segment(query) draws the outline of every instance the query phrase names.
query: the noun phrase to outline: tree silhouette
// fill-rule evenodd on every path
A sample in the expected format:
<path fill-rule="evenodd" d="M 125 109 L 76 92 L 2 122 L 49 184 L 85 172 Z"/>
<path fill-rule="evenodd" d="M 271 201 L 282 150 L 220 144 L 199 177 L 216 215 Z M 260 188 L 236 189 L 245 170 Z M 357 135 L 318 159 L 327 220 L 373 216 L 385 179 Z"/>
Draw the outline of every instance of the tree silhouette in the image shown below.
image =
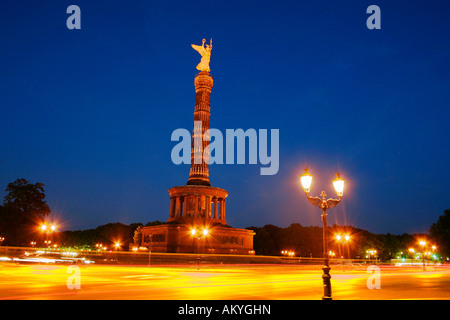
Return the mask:
<path fill-rule="evenodd" d="M 6 189 L 7 194 L 4 198 L 3 206 L 14 213 L 25 216 L 44 219 L 51 213 L 50 209 L 45 200 L 44 184 L 40 183 L 31 184 L 30 182 L 24 179 L 17 179 L 14 183 L 9 183 Z"/>
<path fill-rule="evenodd" d="M 40 183 L 33 184 L 25 179 L 19 179 L 8 184 L 6 190 L 7 194 L 4 198 L 2 209 L 0 211 L 0 231 L 5 238 L 5 243 L 11 244 L 22 245 L 28 243 L 32 236 L 32 232 L 36 230 L 35 226 L 44 221 L 51 211 L 45 200 L 44 184 Z"/>
<path fill-rule="evenodd" d="M 429 231 L 431 237 L 436 243 L 439 249 L 440 253 L 448 257 L 450 256 L 450 209 L 444 210 L 444 215 L 440 216 L 437 222 L 432 224 Z"/>

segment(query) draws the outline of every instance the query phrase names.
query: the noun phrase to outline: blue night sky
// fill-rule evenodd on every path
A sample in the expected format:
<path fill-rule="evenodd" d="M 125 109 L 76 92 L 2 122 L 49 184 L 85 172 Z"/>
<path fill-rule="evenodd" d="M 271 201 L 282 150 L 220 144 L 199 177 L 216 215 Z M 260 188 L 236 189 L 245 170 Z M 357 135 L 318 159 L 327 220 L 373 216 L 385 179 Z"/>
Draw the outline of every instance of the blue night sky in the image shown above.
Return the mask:
<path fill-rule="evenodd" d="M 314 176 L 312 195 L 319 195 L 322 190 L 335 197 L 331 183 L 338 169 L 347 183 L 343 202 L 329 213 L 329 223 L 347 224 L 376 233 L 424 233 L 450 205 L 450 84 L 449 1 L 136 1 L 36 1 L 8 0 L 2 2 L 0 13 L 0 197 L 4 197 L 7 184 L 19 178 L 44 183 L 48 204 L 63 230 L 89 229 L 111 222 L 133 223 L 167 219 L 169 214 L 169 188 L 187 183 L 190 165 L 176 165 L 171 162 L 172 132 L 179 128 L 192 129 L 195 100 L 194 78 L 200 57 L 190 46 L 214 38 L 210 69 L 215 81 L 211 99 L 211 127 L 219 129 L 280 129 L 280 168 L 276 175 L 260 176 L 261 165 L 210 165 L 211 184 L 228 190 L 227 223 L 239 228 L 269 224 L 285 227 L 292 223 L 321 226 L 320 210 L 308 203 L 297 181 L 306 164 Z M 73 3 L 81 8 L 81 31 L 66 28 L 67 7 Z M 368 30 L 366 8 L 373 3 L 381 8 L 381 30 Z"/>

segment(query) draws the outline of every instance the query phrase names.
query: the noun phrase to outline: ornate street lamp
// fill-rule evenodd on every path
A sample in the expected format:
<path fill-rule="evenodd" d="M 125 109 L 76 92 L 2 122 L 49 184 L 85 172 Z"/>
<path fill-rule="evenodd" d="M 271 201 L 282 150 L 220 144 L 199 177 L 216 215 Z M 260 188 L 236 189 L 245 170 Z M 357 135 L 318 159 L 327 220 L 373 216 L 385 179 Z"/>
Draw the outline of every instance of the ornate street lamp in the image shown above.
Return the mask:
<path fill-rule="evenodd" d="M 321 193 L 321 197 L 312 197 L 308 195 L 311 189 L 312 180 L 312 176 L 309 172 L 306 166 L 305 172 L 300 178 L 301 184 L 307 198 L 313 205 L 322 209 L 323 235 L 323 251 L 324 267 L 322 268 L 323 272 L 322 276 L 324 288 L 323 300 L 332 300 L 331 284 L 330 280 L 331 278 L 330 274 L 329 257 L 327 245 L 327 234 L 326 232 L 327 224 L 326 220 L 327 216 L 327 210 L 337 206 L 340 202 L 343 195 L 344 187 L 344 180 L 340 176 L 339 171 L 335 180 L 333 180 L 333 185 L 337 194 L 340 199 L 326 199 L 327 195 L 323 190 Z"/>

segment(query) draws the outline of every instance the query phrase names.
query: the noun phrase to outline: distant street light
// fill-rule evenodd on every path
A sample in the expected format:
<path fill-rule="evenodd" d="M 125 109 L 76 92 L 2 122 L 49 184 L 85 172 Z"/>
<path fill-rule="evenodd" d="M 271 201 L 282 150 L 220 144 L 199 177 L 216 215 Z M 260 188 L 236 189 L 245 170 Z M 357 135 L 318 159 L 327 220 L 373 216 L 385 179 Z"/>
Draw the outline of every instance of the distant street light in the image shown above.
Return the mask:
<path fill-rule="evenodd" d="M 149 237 L 149 241 L 150 239 L 148 247 L 149 251 L 149 256 L 148 265 L 150 268 L 151 264 L 151 257 L 152 249 L 152 245 L 153 239 L 152 241 L 153 234 L 150 234 Z"/>
<path fill-rule="evenodd" d="M 422 257 L 423 267 L 423 271 L 425 271 L 426 270 L 425 265 L 425 247 L 427 243 L 425 242 L 427 241 L 422 240 L 418 242 L 420 243 L 419 244 L 422 248 Z"/>
<path fill-rule="evenodd" d="M 49 225 L 46 221 L 45 223 L 41 224 L 41 231 L 43 232 L 47 232 L 47 233 L 56 231 L 56 225 L 52 224 L 53 225 Z"/>
<path fill-rule="evenodd" d="M 115 254 L 117 262 L 117 264 L 119 260 L 118 259 L 118 251 L 119 251 L 121 247 L 121 243 L 118 241 L 117 240 L 114 244 L 115 252 Z"/>
<path fill-rule="evenodd" d="M 5 239 L 4 237 L 0 237 L 0 247 Z M 6 250 L 5 248 L 5 252 L 6 254 Z"/>
<path fill-rule="evenodd" d="M 339 258 L 342 258 L 341 247 L 342 236 L 340 234 L 336 234 L 338 235 L 335 235 L 335 238 L 338 243 L 339 254 Z"/>
<path fill-rule="evenodd" d="M 293 257 L 295 256 L 295 252 L 293 251 L 285 250 L 283 250 L 281 251 L 282 255 L 286 256 Z"/>
<path fill-rule="evenodd" d="M 350 259 L 351 259 L 350 253 L 350 249 L 349 249 L 351 237 L 350 235 L 346 234 L 344 237 L 345 243 L 346 241 L 347 249 L 347 254 L 348 254 L 347 258 Z"/>
<path fill-rule="evenodd" d="M 340 234 L 336 234 L 335 237 L 336 241 L 338 242 L 339 248 L 339 256 L 341 257 L 346 255 L 342 254 L 341 256 L 341 242 L 342 242 L 347 245 L 347 248 L 348 258 L 350 258 L 349 243 L 351 239 L 351 237 L 349 234 L 345 234 L 344 236 Z"/>
<path fill-rule="evenodd" d="M 50 234 L 56 231 L 57 228 L 55 224 L 51 224 L 51 225 L 46 222 L 45 222 L 40 225 L 40 229 L 45 235 L 45 239 L 44 243 L 46 244 L 50 244 L 51 242 L 49 239 L 49 234 Z"/>
<path fill-rule="evenodd" d="M 197 270 L 199 270 L 200 262 L 200 241 L 202 238 L 204 242 L 205 238 L 209 235 L 209 229 L 205 227 L 205 228 L 202 229 L 201 232 L 195 228 L 192 228 L 190 232 L 192 237 L 197 240 Z"/>
<path fill-rule="evenodd" d="M 366 250 L 366 258 L 369 258 L 369 261 L 373 256 L 376 260 L 377 258 L 377 250 L 373 249 L 369 249 L 371 250 Z"/>
<path fill-rule="evenodd" d="M 430 256 L 435 252 L 437 248 L 436 245 L 431 245 L 431 248 L 432 252 L 427 251 L 427 249 L 430 250 L 429 243 L 425 240 L 421 239 L 423 240 L 419 240 L 419 244 L 422 248 L 422 252 L 423 268 L 424 272 L 426 270 L 425 267 L 425 256 Z M 427 257 L 427 260 L 429 260 L 429 257 Z"/>
<path fill-rule="evenodd" d="M 337 206 L 340 202 L 343 195 L 344 187 L 344 181 L 338 172 L 335 180 L 333 180 L 333 185 L 337 194 L 340 199 L 326 199 L 327 195 L 323 190 L 321 194 L 321 198 L 317 197 L 312 197 L 308 195 L 311 189 L 312 180 L 312 176 L 309 172 L 307 166 L 305 169 L 305 173 L 300 177 L 300 181 L 304 191 L 307 198 L 313 205 L 322 209 L 323 233 L 323 256 L 324 260 L 323 275 L 322 274 L 324 289 L 324 294 L 322 298 L 324 300 L 331 300 L 332 298 L 331 285 L 330 281 L 331 277 L 329 273 L 330 269 L 328 252 L 327 245 L 327 235 L 326 230 L 327 226 L 326 222 L 327 214 L 327 210 Z"/>
<path fill-rule="evenodd" d="M 341 253 L 341 242 L 343 242 L 344 248 L 345 250 L 345 244 L 347 245 L 347 249 L 348 257 L 346 257 L 350 259 L 349 243 L 351 238 L 351 236 L 347 234 L 346 233 L 343 237 L 341 234 L 337 234 L 336 236 L 335 234 L 335 238 L 338 243 L 339 251 L 339 258 L 345 257 L 345 254 Z"/>

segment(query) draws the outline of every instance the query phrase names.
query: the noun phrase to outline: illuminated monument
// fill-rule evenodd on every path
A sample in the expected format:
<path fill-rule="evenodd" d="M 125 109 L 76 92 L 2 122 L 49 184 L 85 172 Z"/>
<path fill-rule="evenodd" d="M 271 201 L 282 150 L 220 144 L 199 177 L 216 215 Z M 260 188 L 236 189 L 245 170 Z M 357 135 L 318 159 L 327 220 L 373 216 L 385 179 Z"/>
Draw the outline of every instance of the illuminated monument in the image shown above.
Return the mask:
<path fill-rule="evenodd" d="M 194 81 L 196 96 L 194 116 L 194 129 L 192 142 L 190 175 L 186 185 L 169 188 L 170 202 L 169 218 L 166 224 L 157 226 L 150 226 L 142 228 L 142 245 L 147 246 L 154 252 L 169 252 L 182 253 L 197 252 L 201 240 L 201 252 L 210 253 L 254 254 L 253 245 L 254 232 L 250 230 L 232 228 L 226 224 L 226 199 L 229 193 L 223 189 L 210 186 L 208 162 L 209 156 L 209 141 L 195 135 L 203 135 L 210 127 L 210 96 L 213 85 L 213 79 L 209 72 L 209 65 L 212 46 L 212 39 L 210 45 L 205 45 L 205 39 L 203 39 L 202 46 L 192 45 L 194 49 L 200 53 L 202 57 L 196 68 L 200 71 L 196 76 Z M 208 230 L 208 234 L 193 235 L 192 230 L 199 230 L 197 231 Z M 201 130 L 196 126 L 201 123 Z M 195 141 L 201 141 L 197 145 Z"/>

